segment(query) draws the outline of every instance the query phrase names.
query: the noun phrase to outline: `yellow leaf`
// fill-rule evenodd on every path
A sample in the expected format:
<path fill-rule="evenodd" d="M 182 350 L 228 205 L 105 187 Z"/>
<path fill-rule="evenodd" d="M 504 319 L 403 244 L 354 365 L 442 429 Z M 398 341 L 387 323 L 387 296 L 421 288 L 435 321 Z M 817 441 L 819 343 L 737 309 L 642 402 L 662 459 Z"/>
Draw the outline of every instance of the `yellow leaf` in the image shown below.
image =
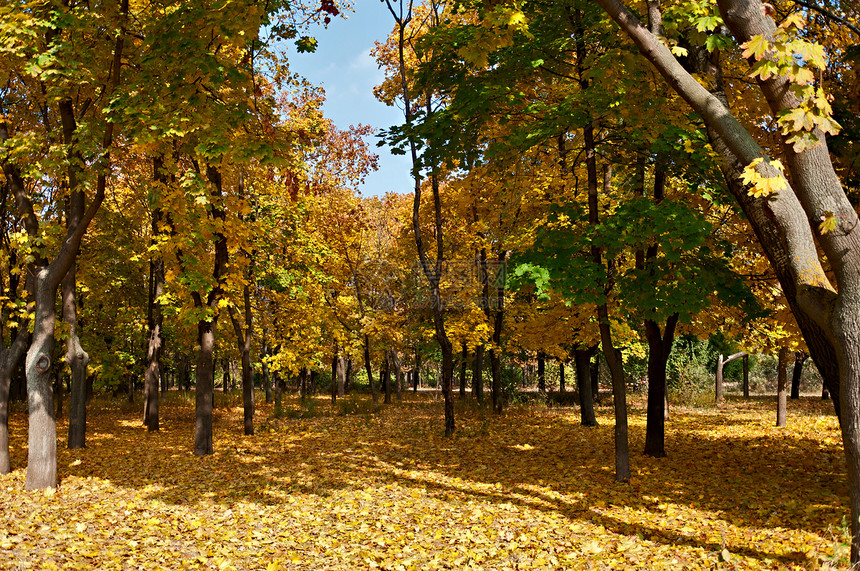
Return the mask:
<path fill-rule="evenodd" d="M 831 211 L 826 211 L 821 217 L 821 221 L 818 227 L 820 234 L 824 235 L 836 229 L 837 223 L 837 219 Z"/>
<path fill-rule="evenodd" d="M 762 59 L 770 47 L 769 42 L 762 36 L 758 35 L 753 37 L 742 45 L 745 49 L 741 56 L 745 58 L 753 57 L 757 61 Z"/>

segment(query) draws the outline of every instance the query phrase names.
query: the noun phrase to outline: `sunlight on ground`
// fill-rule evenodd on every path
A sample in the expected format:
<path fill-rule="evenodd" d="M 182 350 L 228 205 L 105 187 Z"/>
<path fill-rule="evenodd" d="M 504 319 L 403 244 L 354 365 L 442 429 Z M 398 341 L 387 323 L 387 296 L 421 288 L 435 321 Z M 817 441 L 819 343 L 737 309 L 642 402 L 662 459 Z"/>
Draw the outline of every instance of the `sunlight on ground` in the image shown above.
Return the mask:
<path fill-rule="evenodd" d="M 255 437 L 242 436 L 242 408 L 222 406 L 215 418 L 215 455 L 199 459 L 192 455 L 193 405 L 171 394 L 162 405 L 162 431 L 150 435 L 140 424 L 137 408 L 97 401 L 89 417 L 87 450 L 59 452 L 61 487 L 53 494 L 23 491 L 26 438 L 25 415 L 13 412 L 11 421 L 13 473 L 0 479 L 0 568 L 409 569 L 627 569 L 817 569 L 831 560 L 847 505 L 844 470 L 837 423 L 827 404 L 813 399 L 790 403 L 789 428 L 775 429 L 772 401 L 733 402 L 720 409 L 673 409 L 667 428 L 667 459 L 642 458 L 645 411 L 634 407 L 631 417 L 632 483 L 614 483 L 611 409 L 599 408 L 597 429 L 578 426 L 578 412 L 534 406 L 511 409 L 501 419 L 473 406 L 458 405 L 458 433 L 452 440 L 442 437 L 441 405 L 414 397 L 373 414 L 340 414 L 322 399 L 309 406 L 289 399 L 282 419 L 273 418 L 271 406 L 259 405 Z M 362 403 L 355 410 L 373 411 Z"/>

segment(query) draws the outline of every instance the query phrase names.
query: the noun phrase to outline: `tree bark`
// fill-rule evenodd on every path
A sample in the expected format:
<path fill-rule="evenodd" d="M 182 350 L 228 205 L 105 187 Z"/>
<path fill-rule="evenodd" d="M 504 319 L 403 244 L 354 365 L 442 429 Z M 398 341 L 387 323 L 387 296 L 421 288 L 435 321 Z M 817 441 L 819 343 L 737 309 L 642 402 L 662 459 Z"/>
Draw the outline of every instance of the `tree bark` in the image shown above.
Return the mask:
<path fill-rule="evenodd" d="M 339 357 L 339 350 L 337 344 L 335 344 L 331 364 L 331 385 L 330 389 L 331 399 L 332 406 L 336 404 L 338 395 L 338 374 L 340 358 Z"/>
<path fill-rule="evenodd" d="M 595 415 L 592 389 L 590 359 L 591 361 L 591 351 L 584 349 L 574 349 L 574 360 L 577 382 L 577 388 L 579 393 L 581 421 L 581 426 L 598 426 Z"/>
<path fill-rule="evenodd" d="M 51 375 L 56 313 L 55 303 L 58 286 L 75 261 L 84 232 L 103 201 L 107 181 L 105 172 L 97 175 L 93 199 L 76 227 L 67 227 L 66 236 L 53 260 L 49 263 L 42 258 L 34 263 L 34 318 L 32 339 L 25 363 L 27 381 L 29 413 L 28 464 L 25 485 L 26 489 L 54 488 L 57 483 L 56 426 L 54 414 Z M 34 238 L 39 235 L 37 219 L 17 168 L 4 157 L 0 162 L 13 191 L 20 216 L 29 235 Z M 112 90 L 118 87 L 125 31 L 120 29 L 116 39 L 110 76 L 108 82 Z M 112 144 L 114 123 L 106 122 L 102 145 L 105 160 L 109 164 L 109 150 Z M 0 121 L 0 141 L 9 140 L 8 127 L 5 121 Z M 128 11 L 128 0 L 123 0 L 119 11 L 124 19 Z"/>
<path fill-rule="evenodd" d="M 749 397 L 749 356 L 744 354 L 742 364 L 743 362 L 743 397 L 748 400 Z"/>
<path fill-rule="evenodd" d="M 33 336 L 25 364 L 27 375 L 29 422 L 27 478 L 25 484 L 26 489 L 54 488 L 57 484 L 56 441 L 56 427 L 53 403 L 53 390 L 51 377 L 52 363 L 51 358 L 54 349 L 55 299 L 59 279 L 55 275 L 51 276 L 48 268 L 42 266 L 36 275 L 35 301 L 36 305 Z"/>
<path fill-rule="evenodd" d="M 156 253 L 150 263 L 150 281 L 148 295 L 148 324 L 149 330 L 147 350 L 147 365 L 144 381 L 144 414 L 143 423 L 150 432 L 159 430 L 159 396 L 158 392 L 159 378 L 162 374 L 161 361 L 164 340 L 163 333 L 163 314 L 160 299 L 164 292 L 165 279 L 164 268 L 164 262 L 160 254 Z M 156 244 L 156 238 L 161 230 L 159 226 L 162 216 L 161 210 L 157 208 L 153 211 L 152 220 L 152 244 Z M 166 175 L 162 172 L 163 162 L 159 157 L 153 160 L 154 178 L 156 182 L 166 183 Z"/>
<path fill-rule="evenodd" d="M 253 270 L 250 264 L 245 274 L 245 282 L 243 286 L 244 321 L 244 329 L 236 310 L 232 304 L 228 306 L 230 316 L 237 342 L 237 347 L 240 353 L 242 372 L 243 417 L 244 435 L 254 435 L 253 419 L 255 411 L 253 372 L 251 365 L 251 350 L 253 335 L 253 314 L 250 291 L 250 282 Z"/>
<path fill-rule="evenodd" d="M 602 350 L 611 374 L 612 381 L 615 422 L 614 434 L 615 446 L 615 480 L 623 483 L 630 480 L 628 430 L 626 392 L 620 351 L 613 346 L 607 302 L 603 302 L 597 305 L 597 312 Z M 588 202 L 589 224 L 595 228 L 599 223 L 598 200 L 598 184 L 593 123 L 588 123 L 583 129 L 588 186 Z M 603 266 L 601 248 L 592 244 L 591 253 L 594 263 L 598 266 Z M 608 296 L 611 290 L 609 278 L 610 266 L 607 270 L 607 282 L 603 284 L 604 295 Z"/>
<path fill-rule="evenodd" d="M 345 396 L 346 388 L 347 366 L 347 357 L 339 357 L 337 371 L 337 397 L 342 398 Z"/>
<path fill-rule="evenodd" d="M 419 141 L 410 136 L 409 144 L 414 176 L 412 226 L 420 265 L 431 290 L 434 333 L 442 355 L 442 390 L 444 399 L 445 429 L 446 436 L 452 436 L 455 429 L 452 389 L 453 385 L 453 348 L 445 330 L 445 308 L 441 297 L 440 286 L 445 261 L 440 186 L 437 168 L 434 164 L 428 169 L 433 201 L 434 224 L 436 247 L 436 260 L 432 264 L 428 258 L 421 231 L 420 210 L 422 193 L 421 176 L 419 172 L 420 161 L 418 155 Z M 406 68 L 406 29 L 412 17 L 412 4 L 410 3 L 404 15 L 402 2 L 399 11 L 395 9 L 390 0 L 386 0 L 386 4 L 397 25 L 398 33 L 398 56 L 401 96 L 404 107 L 406 127 L 411 128 L 413 121 L 413 108 Z M 428 117 L 433 114 L 431 91 L 423 94 L 425 111 Z M 431 16 L 436 18 L 429 25 L 438 25 L 438 13 L 431 10 Z"/>
<path fill-rule="evenodd" d="M 372 401 L 374 405 L 378 404 L 378 393 L 374 382 L 371 361 L 369 341 L 369 337 L 366 333 L 364 336 L 364 359 L 365 367 L 372 396 Z"/>
<path fill-rule="evenodd" d="M 839 397 L 840 376 L 831 309 L 837 297 L 820 264 L 810 223 L 819 220 L 825 211 L 832 212 L 840 219 L 843 230 L 820 236 L 827 259 L 838 259 L 837 282 L 857 283 L 855 275 L 838 276 L 857 272 L 855 259 L 860 253 L 853 243 L 858 238 L 843 229 L 851 228 L 858 218 L 846 198 L 827 155 L 826 143 L 798 155 L 786 146 L 785 153 L 792 179 L 787 191 L 776 193 L 764 200 L 753 198 L 737 180 L 739 172 L 755 159 L 764 156 L 764 151 L 729 111 L 721 87 L 710 93 L 678 63 L 665 46 L 649 33 L 619 0 L 597 0 L 604 9 L 636 43 L 642 53 L 658 70 L 670 85 L 706 122 L 710 139 L 722 160 L 729 187 L 742 208 L 779 279 L 788 303 L 799 325 L 816 364 L 834 396 L 834 407 L 840 416 Z M 759 0 L 719 0 L 724 19 L 740 43 L 759 33 L 769 38 L 776 25 L 765 15 Z M 798 103 L 791 90 L 786 88 L 785 78 L 775 77 L 759 84 L 775 114 Z M 779 171 L 762 163 L 758 168 L 765 177 L 782 177 Z M 707 64 L 708 58 L 690 57 L 691 62 L 705 62 L 712 71 L 719 65 Z M 839 252 L 852 252 L 851 256 L 842 256 Z"/>
<path fill-rule="evenodd" d="M 715 376 L 715 403 L 720 404 L 723 399 L 723 374 L 724 358 L 723 354 L 719 354 Z"/>
<path fill-rule="evenodd" d="M 63 395 L 64 391 L 63 382 L 63 370 L 62 363 L 55 357 L 53 375 L 54 383 L 55 419 L 62 420 L 63 416 Z"/>
<path fill-rule="evenodd" d="M 799 399 L 799 391 L 804 361 L 807 359 L 807 355 L 801 351 L 795 352 L 795 357 L 792 375 L 791 390 L 791 399 Z"/>
<path fill-rule="evenodd" d="M 718 359 L 715 377 L 715 403 L 720 404 L 723 400 L 723 393 L 724 383 L 723 370 L 725 365 L 738 358 L 742 357 L 747 354 L 742 351 L 726 357 L 722 354 L 719 354 Z"/>
<path fill-rule="evenodd" d="M 81 346 L 78 334 L 78 326 L 76 302 L 76 286 L 75 265 L 73 264 L 63 281 L 63 293 L 62 297 L 64 321 L 68 324 L 69 330 L 67 341 L 66 361 L 70 368 L 71 380 L 68 438 L 68 449 L 80 449 L 86 446 L 86 389 L 87 367 L 89 356 Z"/>
<path fill-rule="evenodd" d="M 777 388 L 777 414 L 776 427 L 785 427 L 787 414 L 787 368 L 790 357 L 790 350 L 787 348 L 781 348 L 778 355 Z"/>
<path fill-rule="evenodd" d="M 25 352 L 27 345 L 28 335 L 26 323 L 21 323 L 17 330 L 13 330 L 13 341 L 9 347 L 0 347 L 0 475 L 11 473 L 11 465 L 9 447 L 9 441 L 8 422 L 11 380 L 13 373 Z"/>
<path fill-rule="evenodd" d="M 74 259 L 62 281 L 62 316 L 69 329 L 66 345 L 65 361 L 70 367 L 71 380 L 68 440 L 67 445 L 69 449 L 80 449 L 86 446 L 86 372 L 89 356 L 82 348 L 78 334 L 76 278 L 76 263 Z M 72 151 L 68 172 L 69 197 L 67 205 L 67 233 L 73 233 L 82 222 L 85 214 L 85 195 L 79 183 L 79 168 L 83 163 L 83 159 L 79 152 Z M 77 129 L 77 125 L 72 100 L 66 97 L 58 103 L 61 120 L 64 143 L 72 150 Z M 62 385 L 58 378 L 58 416 L 61 416 Z"/>
<path fill-rule="evenodd" d="M 464 341 L 462 352 L 461 361 L 459 395 L 460 400 L 464 400 L 466 397 L 466 378 L 468 354 L 468 349 Z"/>
<path fill-rule="evenodd" d="M 204 299 L 201 292 L 191 292 L 196 308 L 208 308 L 211 312 L 211 317 L 203 317 L 198 322 L 198 349 L 195 394 L 195 424 L 193 453 L 198 456 L 208 455 L 214 453 L 212 421 L 214 398 L 214 365 L 215 331 L 217 320 L 216 305 L 223 295 L 222 278 L 225 273 L 228 259 L 227 238 L 221 231 L 217 231 L 214 236 L 215 242 L 214 246 L 215 256 L 213 267 L 213 277 L 215 284 Z M 222 194 L 222 175 L 214 166 L 206 165 L 206 175 L 211 184 L 211 201 L 210 214 L 213 219 L 223 222 L 226 216 L 225 212 L 220 205 Z"/>
<path fill-rule="evenodd" d="M 391 384 L 391 372 L 389 351 L 384 352 L 383 362 L 382 381 L 384 388 L 384 404 L 390 404 L 392 395 Z"/>
<path fill-rule="evenodd" d="M 197 457 L 214 453 L 212 421 L 214 400 L 214 368 L 215 320 L 200 320 L 198 324 L 198 348 L 195 396 L 195 423 L 193 452 Z"/>
<path fill-rule="evenodd" d="M 225 357 L 221 359 L 222 371 L 222 392 L 227 393 L 231 391 L 232 380 L 231 367 L 230 359 Z"/>
<path fill-rule="evenodd" d="M 503 411 L 505 398 L 503 392 L 501 384 L 501 359 L 498 351 L 494 349 L 490 349 L 489 354 L 491 366 L 492 380 L 492 401 L 494 414 L 500 415 Z"/>
<path fill-rule="evenodd" d="M 665 440 L 666 400 L 667 396 L 666 385 L 666 368 L 673 344 L 675 328 L 677 324 L 679 315 L 675 313 L 668 318 L 662 334 L 658 324 L 650 319 L 645 319 L 645 332 L 649 347 L 648 360 L 648 388 L 645 443 L 644 454 L 653 457 L 666 457 Z"/>
<path fill-rule="evenodd" d="M 562 393 L 566 392 L 565 381 L 565 364 L 563 360 L 559 359 L 558 361 L 559 369 L 559 392 Z"/>
<path fill-rule="evenodd" d="M 537 355 L 537 365 L 538 387 L 539 392 L 543 394 L 547 392 L 546 384 L 545 371 L 545 354 L 543 351 L 539 351 Z"/>
<path fill-rule="evenodd" d="M 501 337 L 504 321 L 505 309 L 504 296 L 506 281 L 506 274 L 498 275 L 505 270 L 504 265 L 508 254 L 504 251 L 500 251 L 497 256 L 496 295 L 495 306 L 493 310 L 493 330 L 492 337 L 493 347 L 490 351 L 490 355 L 492 378 L 492 398 L 494 414 L 502 414 L 504 399 L 501 382 L 501 365 L 500 361 Z"/>
<path fill-rule="evenodd" d="M 403 373 L 401 363 L 396 350 L 392 348 L 389 352 L 389 361 L 394 367 L 396 393 L 398 402 L 402 402 L 402 391 Z"/>
<path fill-rule="evenodd" d="M 472 390 L 478 403 L 483 403 L 483 369 L 484 345 L 478 345 L 475 350 L 473 367 Z"/>
<path fill-rule="evenodd" d="M 852 527 L 851 564 L 860 563 L 860 356 L 860 290 L 860 268 L 858 234 L 852 231 L 858 224 L 857 216 L 846 196 L 834 171 L 823 135 L 819 132 L 820 145 L 797 154 L 786 143 L 783 149 L 792 182 L 785 191 L 767 199 L 767 219 L 773 221 L 777 231 L 770 234 L 785 248 L 781 251 L 768 251 L 764 220 L 749 217 L 780 280 L 784 294 L 803 334 L 811 355 L 833 397 L 834 406 L 840 419 L 848 474 Z M 761 3 L 744 0 L 720 0 L 719 5 L 723 18 L 740 43 L 758 35 L 771 38 L 776 24 L 765 14 Z M 776 76 L 759 84 L 774 114 L 796 107 L 797 102 L 784 77 Z M 818 235 L 818 242 L 831 265 L 837 286 L 832 288 L 820 265 L 811 228 L 829 212 L 839 222 L 833 231 Z M 757 148 L 753 157 L 726 132 L 725 141 L 742 165 L 763 154 Z M 748 132 L 737 135 L 747 147 Z M 725 126 L 712 119 L 715 129 Z"/>

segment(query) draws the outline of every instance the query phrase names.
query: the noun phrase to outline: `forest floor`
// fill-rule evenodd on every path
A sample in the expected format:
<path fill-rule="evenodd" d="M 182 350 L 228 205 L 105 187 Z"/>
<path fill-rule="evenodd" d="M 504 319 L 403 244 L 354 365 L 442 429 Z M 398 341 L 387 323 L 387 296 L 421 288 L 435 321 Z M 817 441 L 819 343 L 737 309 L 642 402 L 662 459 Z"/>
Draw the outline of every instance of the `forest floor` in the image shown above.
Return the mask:
<path fill-rule="evenodd" d="M 788 428 L 775 428 L 775 399 L 731 400 L 720 407 L 673 408 L 666 432 L 666 459 L 643 458 L 644 412 L 642 396 L 633 397 L 630 420 L 631 482 L 614 483 L 613 423 L 609 406 L 598 408 L 599 428 L 582 428 L 576 410 L 535 404 L 512 407 L 500 418 L 470 403 L 457 403 L 457 436 L 444 438 L 441 405 L 432 395 L 406 395 L 406 401 L 374 409 L 366 396 L 348 398 L 333 407 L 323 396 L 304 404 L 287 398 L 280 419 L 270 405 L 258 405 L 255 436 L 244 437 L 239 395 L 216 395 L 215 454 L 201 459 L 192 455 L 193 396 L 172 391 L 161 405 L 161 431 L 149 434 L 140 423 L 140 405 L 97 399 L 90 406 L 86 450 L 65 449 L 66 423 L 60 422 L 59 489 L 25 492 L 26 418 L 19 404 L 9 419 L 14 473 L 0 477 L 0 568 L 5 569 L 421 569 L 817 569 L 844 565 L 848 555 L 844 543 L 847 494 L 838 424 L 829 403 L 813 398 L 789 402 Z"/>

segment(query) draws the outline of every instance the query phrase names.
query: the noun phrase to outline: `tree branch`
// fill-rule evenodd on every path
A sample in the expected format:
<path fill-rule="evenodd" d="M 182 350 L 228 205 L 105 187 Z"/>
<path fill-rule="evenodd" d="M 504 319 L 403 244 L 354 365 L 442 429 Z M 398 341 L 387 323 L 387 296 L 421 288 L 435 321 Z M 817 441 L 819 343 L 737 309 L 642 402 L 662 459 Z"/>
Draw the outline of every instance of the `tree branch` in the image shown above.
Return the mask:
<path fill-rule="evenodd" d="M 860 27 L 835 14 L 831 11 L 825 8 L 804 0 L 794 0 L 794 3 L 798 5 L 817 12 L 825 17 L 846 27 L 860 37 Z"/>

